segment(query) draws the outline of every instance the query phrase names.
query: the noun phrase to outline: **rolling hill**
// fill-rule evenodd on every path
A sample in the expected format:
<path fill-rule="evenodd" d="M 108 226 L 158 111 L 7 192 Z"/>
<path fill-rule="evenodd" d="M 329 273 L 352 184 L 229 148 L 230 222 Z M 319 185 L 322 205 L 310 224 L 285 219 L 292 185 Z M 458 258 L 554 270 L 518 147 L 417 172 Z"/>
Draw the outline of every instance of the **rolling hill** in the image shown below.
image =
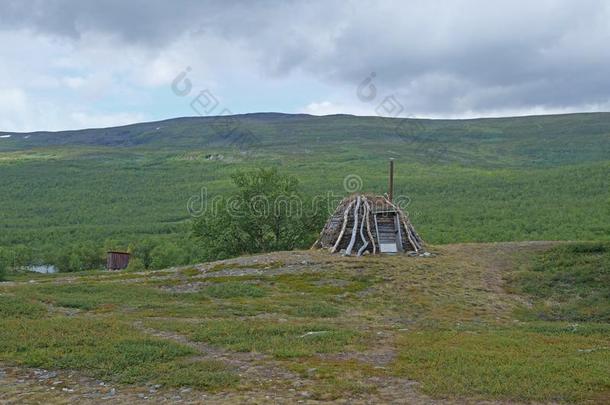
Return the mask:
<path fill-rule="evenodd" d="M 259 113 L 225 117 L 189 117 L 110 128 L 55 132 L 0 133 L 0 245 L 15 262 L 41 262 L 76 261 L 109 247 L 124 249 L 131 244 L 148 244 L 161 257 L 169 248 L 176 263 L 196 262 L 200 248 L 188 239 L 190 215 L 186 208 L 187 202 L 205 193 L 210 197 L 231 192 L 230 172 L 262 166 L 275 166 L 282 172 L 297 176 L 306 195 L 345 195 L 343 180 L 348 174 L 360 177 L 363 191 L 385 192 L 387 158 L 396 158 L 396 193 L 408 197 L 410 216 L 425 240 L 434 243 L 510 241 L 527 240 L 597 240 L 610 238 L 610 175 L 610 113 L 597 113 L 468 120 L 397 119 L 343 115 L 323 116 Z M 159 265 L 177 264 L 160 260 Z"/>
<path fill-rule="evenodd" d="M 446 160 L 467 163 L 506 163 L 526 165 L 553 165 L 607 160 L 610 153 L 610 113 L 591 113 L 545 116 L 458 120 L 399 119 L 375 117 L 361 117 L 348 115 L 314 116 L 301 114 L 256 113 L 223 117 L 193 117 L 107 128 L 54 132 L 14 133 L 0 132 L 0 136 L 11 135 L 0 144 L 0 150 L 11 151 L 50 147 L 111 147 L 180 150 L 203 148 L 244 147 L 260 148 L 265 151 L 292 153 L 296 147 L 303 153 L 352 144 L 357 147 L 377 145 L 384 154 L 383 148 L 397 147 L 402 154 L 426 155 L 426 151 L 434 152 L 438 149 L 447 149 Z"/>

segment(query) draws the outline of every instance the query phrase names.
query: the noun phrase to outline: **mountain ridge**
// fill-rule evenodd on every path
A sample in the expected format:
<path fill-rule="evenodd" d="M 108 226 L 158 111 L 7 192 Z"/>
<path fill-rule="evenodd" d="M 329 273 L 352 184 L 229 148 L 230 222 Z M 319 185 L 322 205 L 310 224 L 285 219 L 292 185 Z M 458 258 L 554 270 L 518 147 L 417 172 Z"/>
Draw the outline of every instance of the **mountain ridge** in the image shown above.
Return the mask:
<path fill-rule="evenodd" d="M 280 117 L 300 118 L 304 117 L 309 118 L 320 118 L 345 117 L 360 119 L 377 119 L 411 121 L 438 122 L 449 122 L 490 121 L 513 120 L 537 118 L 590 116 L 597 115 L 608 115 L 610 119 L 610 111 L 604 112 L 580 112 L 574 113 L 540 114 L 490 117 L 458 118 L 398 117 L 386 117 L 371 115 L 359 115 L 343 113 L 319 115 L 303 113 L 261 112 L 244 113 L 219 116 L 218 115 L 202 116 L 182 116 L 150 121 L 145 121 L 113 126 L 93 127 L 87 127 L 75 129 L 53 130 L 21 131 L 6 131 L 0 130 L 0 135 L 26 135 L 67 133 L 85 131 L 97 131 L 168 123 L 172 122 L 196 120 L 212 120 L 222 118 L 235 118 Z"/>
<path fill-rule="evenodd" d="M 366 152 L 369 156 L 387 156 L 389 151 L 420 161 L 424 155 L 444 155 L 447 161 L 468 164 L 478 161 L 502 163 L 508 161 L 518 165 L 554 165 L 606 161 L 610 153 L 610 113 L 581 113 L 573 114 L 451 120 L 369 117 L 342 115 L 317 116 L 302 114 L 264 113 L 252 113 L 231 116 L 197 117 L 182 117 L 116 127 L 50 132 L 46 131 L 29 133 L 0 133 L 11 136 L 0 139 L 0 152 L 28 151 L 49 148 L 75 147 L 157 151 L 183 151 L 202 150 L 225 151 L 229 149 L 250 150 L 284 156 L 354 148 L 354 157 Z"/>

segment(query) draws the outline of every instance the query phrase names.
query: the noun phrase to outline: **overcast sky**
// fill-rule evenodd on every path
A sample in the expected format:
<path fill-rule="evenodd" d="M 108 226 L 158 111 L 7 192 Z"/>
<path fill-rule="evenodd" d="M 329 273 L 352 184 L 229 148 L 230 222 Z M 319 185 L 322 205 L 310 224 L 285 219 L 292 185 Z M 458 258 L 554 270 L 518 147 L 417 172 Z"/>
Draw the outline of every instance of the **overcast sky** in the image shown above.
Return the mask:
<path fill-rule="evenodd" d="M 203 114 L 238 113 L 268 111 L 320 114 L 344 113 L 409 117 L 447 117 L 454 118 L 610 110 L 610 1 L 558 1 L 340 1 L 258 2 L 121 0 L 90 1 L 78 0 L 1 0 L 0 5 L 0 131 L 56 130 L 115 125 L 197 114 L 190 106 L 196 98 L 196 110 Z M 199 96 L 205 90 L 208 100 Z"/>

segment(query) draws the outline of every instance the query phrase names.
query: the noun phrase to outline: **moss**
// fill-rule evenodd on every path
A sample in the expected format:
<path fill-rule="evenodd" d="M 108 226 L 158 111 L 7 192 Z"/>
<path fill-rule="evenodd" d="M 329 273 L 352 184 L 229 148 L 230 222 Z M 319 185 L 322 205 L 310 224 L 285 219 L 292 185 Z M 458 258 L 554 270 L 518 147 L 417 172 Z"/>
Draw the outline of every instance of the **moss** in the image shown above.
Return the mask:
<path fill-rule="evenodd" d="M 201 289 L 201 293 L 210 297 L 217 298 L 225 298 L 248 297 L 254 298 L 258 297 L 262 297 L 266 295 L 265 289 L 253 284 L 236 281 L 219 283 L 208 286 Z"/>
<path fill-rule="evenodd" d="M 200 274 L 201 273 L 199 269 L 195 268 L 188 268 L 184 269 L 178 270 L 179 274 L 189 277 L 195 276 Z"/>
<path fill-rule="evenodd" d="M 216 272 L 224 270 L 229 270 L 252 269 L 261 269 L 268 270 L 280 268 L 284 266 L 284 262 L 280 261 L 274 261 L 270 262 L 266 262 L 242 264 L 229 262 L 221 262 L 214 265 L 207 272 Z"/>
<path fill-rule="evenodd" d="M 533 307 L 529 309 L 521 308 L 519 314 L 524 319 L 561 320 L 610 322 L 610 243 L 591 242 L 587 243 L 572 243 L 560 245 L 538 255 L 528 268 L 514 275 L 511 283 L 514 290 L 531 295 L 538 299 Z"/>
<path fill-rule="evenodd" d="M 470 331 L 424 331 L 403 334 L 397 341 L 399 354 L 392 368 L 399 375 L 420 381 L 423 391 L 436 397 L 455 396 L 533 401 L 581 402 L 594 397 L 596 393 L 608 389 L 610 382 L 607 366 L 610 362 L 610 353 L 607 349 L 608 340 L 601 337 L 590 337 L 561 335 L 555 336 L 530 332 L 526 330 L 491 329 Z M 587 352 L 588 348 L 598 348 L 601 350 Z"/>
<path fill-rule="evenodd" d="M 38 302 L 30 298 L 11 295 L 6 295 L 2 294 L 0 297 L 0 319 L 15 318 L 40 318 L 47 314 L 47 310 L 45 306 Z"/>
<path fill-rule="evenodd" d="M 197 324 L 178 322 L 160 322 L 150 321 L 146 324 L 154 328 L 176 331 L 188 335 L 191 339 L 224 347 L 230 350 L 241 352 L 259 352 L 271 354 L 278 358 L 284 358 L 310 356 L 316 353 L 327 353 L 340 352 L 361 338 L 360 334 L 350 330 L 336 327 L 328 324 L 308 323 L 286 323 L 271 321 L 254 320 L 247 322 L 237 320 L 224 319 L 207 321 Z"/>

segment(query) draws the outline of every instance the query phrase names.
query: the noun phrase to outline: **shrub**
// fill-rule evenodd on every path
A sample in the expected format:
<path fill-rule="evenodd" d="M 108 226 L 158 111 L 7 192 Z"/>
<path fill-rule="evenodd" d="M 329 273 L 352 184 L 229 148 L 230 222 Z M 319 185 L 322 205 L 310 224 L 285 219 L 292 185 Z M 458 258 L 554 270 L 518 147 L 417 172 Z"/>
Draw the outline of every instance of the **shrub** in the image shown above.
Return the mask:
<path fill-rule="evenodd" d="M 582 242 L 560 245 L 541 254 L 536 260 L 532 268 L 519 274 L 515 280 L 519 290 L 541 299 L 532 309 L 536 318 L 545 320 L 586 321 L 610 322 L 610 243 L 604 242 Z"/>
<path fill-rule="evenodd" d="M 126 269 L 126 271 L 133 272 L 142 271 L 146 269 L 142 260 L 138 258 L 131 258 L 128 265 Z"/>
<path fill-rule="evenodd" d="M 152 259 L 151 261 L 150 268 L 157 269 L 162 269 L 177 265 L 184 264 L 185 260 L 185 256 L 183 250 L 174 243 L 166 242 L 167 243 L 162 243 L 153 248 L 150 254 Z"/>
<path fill-rule="evenodd" d="M 6 277 L 6 275 L 8 271 L 8 265 L 9 261 L 6 254 L 1 250 L 0 251 L 0 281 L 4 281 Z"/>
<path fill-rule="evenodd" d="M 223 283 L 220 283 L 209 286 L 203 289 L 204 294 L 214 298 L 227 298 L 250 297 L 254 298 L 257 297 L 262 297 L 266 295 L 266 291 L 262 288 L 255 285 L 241 282 L 227 282 Z"/>
<path fill-rule="evenodd" d="M 230 207 L 217 206 L 215 212 L 208 213 L 194 222 L 193 233 L 200 242 L 207 255 L 206 260 L 222 259 L 243 254 L 292 249 L 306 247 L 312 243 L 321 222 L 321 211 L 313 208 L 311 204 L 304 199 L 299 187 L 298 181 L 295 177 L 281 174 L 274 168 L 268 169 L 261 168 L 250 172 L 237 172 L 231 177 L 238 189 L 236 193 L 228 197 L 226 201 L 230 201 Z"/>

